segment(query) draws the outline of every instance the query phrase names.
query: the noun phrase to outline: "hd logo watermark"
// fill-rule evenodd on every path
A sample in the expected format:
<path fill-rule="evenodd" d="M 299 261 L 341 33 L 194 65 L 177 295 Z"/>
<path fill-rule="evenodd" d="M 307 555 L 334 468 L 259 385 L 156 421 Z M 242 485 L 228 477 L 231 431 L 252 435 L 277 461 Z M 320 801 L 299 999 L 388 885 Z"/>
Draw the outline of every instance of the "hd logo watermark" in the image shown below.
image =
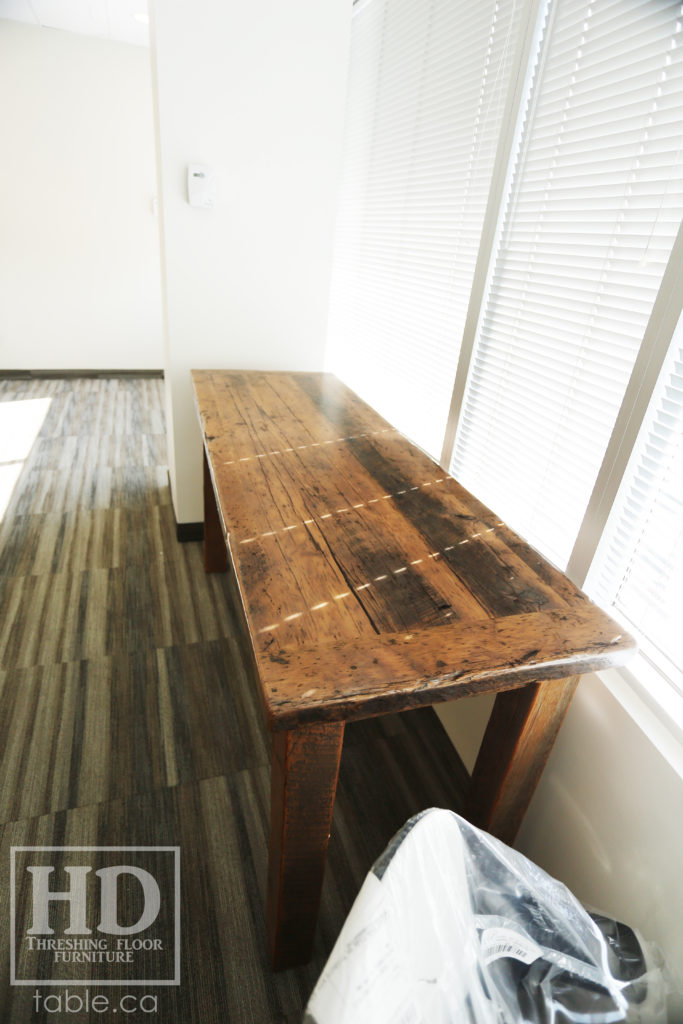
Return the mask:
<path fill-rule="evenodd" d="M 179 847 L 12 847 L 10 878 L 11 916 L 10 951 L 10 981 L 12 985 L 89 986 L 176 985 L 180 984 L 180 856 Z"/>

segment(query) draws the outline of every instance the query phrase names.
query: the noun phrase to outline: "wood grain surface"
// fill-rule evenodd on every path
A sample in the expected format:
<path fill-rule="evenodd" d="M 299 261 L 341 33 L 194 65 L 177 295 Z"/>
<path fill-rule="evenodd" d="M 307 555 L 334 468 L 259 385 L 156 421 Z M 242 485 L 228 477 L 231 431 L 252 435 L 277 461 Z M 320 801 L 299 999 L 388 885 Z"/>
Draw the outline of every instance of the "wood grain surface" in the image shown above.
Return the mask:
<path fill-rule="evenodd" d="M 497 692 L 496 705 L 471 779 L 468 816 L 508 842 L 512 843 L 574 692 L 578 673 L 622 663 L 636 645 L 622 629 L 487 508 L 330 374 L 194 371 L 193 382 L 204 441 L 205 558 L 208 572 L 231 568 L 232 592 L 242 613 L 244 641 L 273 740 L 268 920 L 272 964 L 276 968 L 305 961 L 312 946 L 336 785 L 336 773 L 345 721 L 488 691 Z"/>
<path fill-rule="evenodd" d="M 634 648 L 634 641 L 565 577 L 460 485 L 330 374 L 194 371 L 193 379 L 217 508 L 212 521 L 222 522 L 227 555 L 235 570 L 254 649 L 269 729 L 290 728 L 298 722 L 336 720 L 433 703 L 440 699 L 572 675 L 622 662 Z"/>
<path fill-rule="evenodd" d="M 520 810 L 528 806 L 579 681 L 579 676 L 563 680 L 541 681 L 521 688 L 498 693 L 479 751 L 471 780 L 465 814 L 471 822 L 509 844 L 513 843 L 520 825 Z"/>
<path fill-rule="evenodd" d="M 271 766 L 271 839 L 269 857 L 267 922 L 269 927 L 269 944 L 273 968 L 279 970 L 307 962 L 311 957 L 320 901 L 343 743 L 344 723 L 317 723 L 310 727 L 273 735 Z"/>

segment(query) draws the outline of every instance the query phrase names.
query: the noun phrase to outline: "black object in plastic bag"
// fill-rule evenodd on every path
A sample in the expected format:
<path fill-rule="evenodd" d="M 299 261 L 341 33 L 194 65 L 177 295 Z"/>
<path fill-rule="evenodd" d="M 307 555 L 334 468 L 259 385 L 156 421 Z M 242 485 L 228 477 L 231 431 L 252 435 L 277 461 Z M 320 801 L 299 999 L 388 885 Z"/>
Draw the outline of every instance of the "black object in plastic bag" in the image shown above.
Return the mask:
<path fill-rule="evenodd" d="M 310 1000 L 305 1020 L 309 1024 L 515 1024 L 608 1024 L 619 1021 L 640 1024 L 666 1021 L 667 983 L 658 952 L 630 928 L 601 915 L 591 915 L 564 886 L 521 855 L 450 811 L 431 809 L 411 819 L 392 842 L 367 877 Z"/>

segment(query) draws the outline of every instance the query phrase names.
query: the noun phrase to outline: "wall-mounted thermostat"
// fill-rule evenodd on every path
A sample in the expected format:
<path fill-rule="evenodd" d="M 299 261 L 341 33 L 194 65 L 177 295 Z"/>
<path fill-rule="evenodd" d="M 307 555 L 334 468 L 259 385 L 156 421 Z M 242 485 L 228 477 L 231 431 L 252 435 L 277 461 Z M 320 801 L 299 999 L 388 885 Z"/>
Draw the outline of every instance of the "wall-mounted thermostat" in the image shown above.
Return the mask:
<path fill-rule="evenodd" d="M 188 201 L 191 207 L 212 208 L 215 204 L 215 176 L 213 170 L 205 164 L 189 164 L 187 170 Z"/>

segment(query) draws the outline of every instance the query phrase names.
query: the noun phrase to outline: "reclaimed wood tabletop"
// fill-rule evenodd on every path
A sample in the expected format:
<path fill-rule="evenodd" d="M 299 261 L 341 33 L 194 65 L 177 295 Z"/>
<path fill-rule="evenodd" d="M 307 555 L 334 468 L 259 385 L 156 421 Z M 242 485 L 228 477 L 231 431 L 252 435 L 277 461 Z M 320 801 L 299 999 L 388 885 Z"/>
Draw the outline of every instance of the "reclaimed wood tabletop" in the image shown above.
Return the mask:
<path fill-rule="evenodd" d="M 498 695 L 473 774 L 468 817 L 509 843 L 514 837 L 581 674 L 622 663 L 636 647 L 631 637 L 497 516 L 330 373 L 193 370 L 195 396 L 204 439 L 205 554 L 207 571 L 234 570 L 234 586 L 253 656 L 254 675 L 273 740 L 273 806 L 268 914 L 274 965 L 283 967 L 305 959 L 312 940 L 345 721 L 491 691 Z M 310 812 L 311 799 L 319 812 L 309 841 L 302 838 Z"/>

